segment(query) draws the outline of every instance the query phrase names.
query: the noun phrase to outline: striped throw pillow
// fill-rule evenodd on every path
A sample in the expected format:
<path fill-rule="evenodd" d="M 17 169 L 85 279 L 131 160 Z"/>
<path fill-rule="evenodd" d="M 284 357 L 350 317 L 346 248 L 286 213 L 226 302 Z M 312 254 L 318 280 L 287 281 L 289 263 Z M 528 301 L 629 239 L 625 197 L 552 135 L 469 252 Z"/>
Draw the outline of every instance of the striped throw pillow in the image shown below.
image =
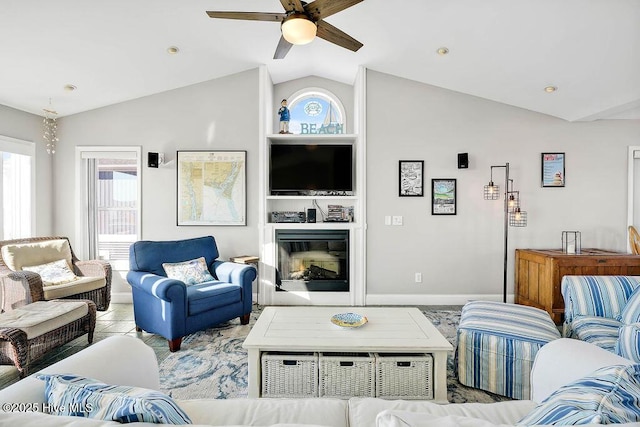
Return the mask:
<path fill-rule="evenodd" d="M 640 321 L 640 286 L 631 294 L 628 300 L 621 313 L 620 319 L 622 323 L 628 324 L 639 323 Z"/>
<path fill-rule="evenodd" d="M 64 374 L 36 375 L 45 382 L 45 397 L 50 414 L 81 417 L 115 421 L 122 423 L 139 422 L 145 422 L 161 424 L 191 424 L 191 421 L 184 411 L 168 396 L 161 392 L 137 387 L 112 385 L 107 385 L 96 380 L 79 376 Z"/>
<path fill-rule="evenodd" d="M 640 364 L 633 365 L 615 365 L 602 368 L 583 378 L 562 387 L 545 399 L 531 412 L 518 422 L 518 425 L 557 425 L 598 424 L 608 424 L 640 422 Z"/>
<path fill-rule="evenodd" d="M 636 363 L 640 363 L 640 323 L 636 323 L 634 324 L 622 326 L 619 331 L 619 336 L 614 353 L 631 360 Z"/>

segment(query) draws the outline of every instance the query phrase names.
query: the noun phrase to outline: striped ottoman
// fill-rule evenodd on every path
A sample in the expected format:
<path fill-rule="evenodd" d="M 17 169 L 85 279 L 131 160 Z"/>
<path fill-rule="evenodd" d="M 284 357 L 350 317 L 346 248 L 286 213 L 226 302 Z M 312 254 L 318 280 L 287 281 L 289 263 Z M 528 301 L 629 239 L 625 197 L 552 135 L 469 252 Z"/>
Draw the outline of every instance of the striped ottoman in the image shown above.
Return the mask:
<path fill-rule="evenodd" d="M 464 385 L 485 390 L 494 393 L 516 399 L 529 399 L 530 391 L 530 371 L 537 351 L 545 344 L 560 337 L 560 333 L 546 311 L 526 306 L 484 301 L 475 301 L 467 303 L 463 308 L 457 335 L 456 355 L 458 380 Z"/>

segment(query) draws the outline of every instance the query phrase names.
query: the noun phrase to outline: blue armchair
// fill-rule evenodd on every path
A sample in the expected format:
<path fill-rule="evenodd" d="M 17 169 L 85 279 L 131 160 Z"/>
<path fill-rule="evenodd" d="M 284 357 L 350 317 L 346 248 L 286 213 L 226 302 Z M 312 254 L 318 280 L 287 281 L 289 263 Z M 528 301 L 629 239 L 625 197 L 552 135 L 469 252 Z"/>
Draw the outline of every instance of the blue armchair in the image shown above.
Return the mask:
<path fill-rule="evenodd" d="M 183 336 L 199 331 L 240 316 L 241 324 L 248 324 L 252 306 L 252 283 L 256 277 L 256 269 L 252 266 L 217 260 L 219 255 L 215 239 L 211 236 L 197 238 L 174 241 L 139 241 L 130 246 L 130 270 L 127 275 L 127 280 L 132 288 L 134 313 L 136 329 L 158 334 L 166 338 L 171 352 L 179 351 Z M 189 261 L 203 256 L 209 271 L 215 280 L 187 286 L 183 281 L 168 278 L 162 264 Z"/>

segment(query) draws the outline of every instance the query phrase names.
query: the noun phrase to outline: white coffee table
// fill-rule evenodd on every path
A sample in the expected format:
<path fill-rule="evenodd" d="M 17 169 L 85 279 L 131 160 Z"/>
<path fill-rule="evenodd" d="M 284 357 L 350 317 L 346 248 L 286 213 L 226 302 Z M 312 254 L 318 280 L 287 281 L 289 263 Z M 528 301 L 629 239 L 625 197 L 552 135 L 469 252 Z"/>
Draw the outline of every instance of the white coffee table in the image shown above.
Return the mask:
<path fill-rule="evenodd" d="M 417 308 L 401 307 L 319 307 L 315 306 L 277 307 L 271 306 L 265 308 L 245 340 L 243 346 L 248 352 L 248 397 L 259 397 L 261 392 L 261 353 L 267 351 L 318 352 L 344 352 L 431 353 L 434 363 L 434 401 L 438 403 L 447 403 L 447 353 L 454 349 L 447 340 Z M 352 312 L 368 317 L 368 323 L 360 328 L 341 328 L 331 323 L 330 318 L 336 313 Z"/>

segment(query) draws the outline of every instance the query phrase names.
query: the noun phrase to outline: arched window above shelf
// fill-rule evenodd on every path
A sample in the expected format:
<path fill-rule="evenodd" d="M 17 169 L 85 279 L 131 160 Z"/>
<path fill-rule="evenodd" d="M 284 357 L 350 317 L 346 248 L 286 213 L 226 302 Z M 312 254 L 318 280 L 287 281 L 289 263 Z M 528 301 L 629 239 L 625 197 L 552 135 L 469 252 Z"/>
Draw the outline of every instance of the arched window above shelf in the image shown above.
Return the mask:
<path fill-rule="evenodd" d="M 290 111 L 290 116 L 289 131 L 294 134 L 342 134 L 347 133 L 346 124 L 346 117 L 345 110 L 340 100 L 332 93 L 324 89 L 318 88 L 305 88 L 293 94 L 288 100 L 288 104 Z"/>

